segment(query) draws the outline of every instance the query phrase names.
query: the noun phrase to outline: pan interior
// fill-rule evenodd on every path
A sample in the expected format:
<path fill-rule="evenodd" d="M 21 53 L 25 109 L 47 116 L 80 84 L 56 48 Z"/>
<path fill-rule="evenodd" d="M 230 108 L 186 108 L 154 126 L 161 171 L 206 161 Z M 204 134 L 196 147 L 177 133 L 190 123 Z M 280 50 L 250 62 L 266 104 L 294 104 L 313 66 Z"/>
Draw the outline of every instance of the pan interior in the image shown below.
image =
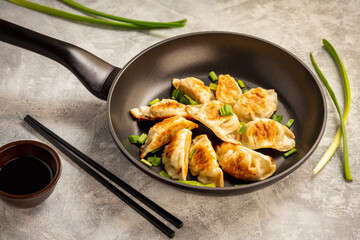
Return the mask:
<path fill-rule="evenodd" d="M 148 174 L 163 181 L 186 189 L 204 191 L 238 193 L 249 192 L 268 185 L 288 175 L 303 163 L 315 149 L 324 131 L 326 116 L 326 106 L 324 96 L 318 82 L 304 64 L 284 49 L 263 40 L 240 34 L 212 32 L 207 32 L 180 36 L 164 41 L 145 50 L 130 61 L 123 69 L 119 77 L 114 83 L 110 92 L 108 102 L 108 109 L 110 128 L 114 138 L 120 148 L 130 161 Z M 271 156 L 277 165 L 277 169 L 274 175 L 268 179 L 261 182 L 251 183 L 238 187 L 233 186 L 237 183 L 243 183 L 225 175 L 225 188 L 208 189 L 181 184 L 173 180 L 165 179 L 158 174 L 160 168 L 148 168 L 139 161 L 139 148 L 129 143 L 128 137 L 133 134 L 147 133 L 153 122 L 138 122 L 131 116 L 129 109 L 146 105 L 155 98 L 170 98 L 172 86 L 171 82 L 172 78 L 196 77 L 204 81 L 207 86 L 210 82 L 208 75 L 209 71 L 214 71 L 218 74 L 229 74 L 237 80 L 241 78 L 248 88 L 261 87 L 268 89 L 275 89 L 278 95 L 279 106 L 276 114 L 282 114 L 284 125 L 290 117 L 296 120 L 291 128 L 296 137 L 296 147 L 298 151 L 295 155 L 285 159 L 281 153 L 273 150 L 262 150 L 260 151 Z M 216 143 L 216 138 L 205 127 L 201 127 L 195 134 L 206 132 Z"/>

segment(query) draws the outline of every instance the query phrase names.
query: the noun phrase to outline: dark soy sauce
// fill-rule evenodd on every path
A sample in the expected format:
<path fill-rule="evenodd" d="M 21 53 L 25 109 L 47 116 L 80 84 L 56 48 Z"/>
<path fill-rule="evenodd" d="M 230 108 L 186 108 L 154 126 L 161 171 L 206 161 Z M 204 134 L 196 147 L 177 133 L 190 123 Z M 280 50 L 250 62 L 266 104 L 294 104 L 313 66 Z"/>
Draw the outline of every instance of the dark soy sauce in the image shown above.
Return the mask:
<path fill-rule="evenodd" d="M 36 158 L 30 157 L 21 157 L 10 161 L 5 164 L 0 170 L 0 190 L 1 190 L 10 194 L 19 195 L 31 194 L 40 190 L 47 186 L 53 178 L 53 173 L 49 165 L 45 162 Z"/>

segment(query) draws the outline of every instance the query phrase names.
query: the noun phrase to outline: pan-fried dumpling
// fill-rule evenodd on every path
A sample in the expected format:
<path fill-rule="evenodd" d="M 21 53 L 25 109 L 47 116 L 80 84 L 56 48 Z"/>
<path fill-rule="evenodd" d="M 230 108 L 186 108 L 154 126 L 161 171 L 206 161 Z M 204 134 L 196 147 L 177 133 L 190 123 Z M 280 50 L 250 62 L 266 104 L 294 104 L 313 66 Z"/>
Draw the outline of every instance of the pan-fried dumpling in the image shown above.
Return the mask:
<path fill-rule="evenodd" d="M 242 95 L 238 101 L 234 106 L 233 109 L 235 113 L 238 117 L 240 121 L 246 123 L 253 120 L 261 118 L 270 118 L 272 114 L 276 111 L 278 105 L 276 92 L 272 89 L 270 90 L 266 90 L 262 88 L 258 87 L 259 88 L 251 89 Z"/>
<path fill-rule="evenodd" d="M 186 105 L 183 104 L 171 99 L 162 99 L 162 100 L 156 103 L 151 106 L 142 106 L 139 108 L 134 108 L 130 110 L 133 116 L 139 120 L 148 120 L 159 121 L 164 119 L 167 118 L 175 116 L 181 116 L 187 119 L 192 120 L 191 116 L 187 113 L 186 109 Z"/>
<path fill-rule="evenodd" d="M 281 151 L 287 151 L 291 149 L 295 146 L 295 137 L 291 130 L 287 127 L 276 121 L 269 119 L 258 119 L 250 122 L 246 124 L 246 129 L 241 136 L 241 143 L 246 147 L 253 149 L 268 148 L 272 148 Z"/>
<path fill-rule="evenodd" d="M 177 132 L 175 136 L 171 141 L 164 149 L 162 156 L 162 163 L 164 164 L 165 170 L 173 179 L 177 179 L 185 182 L 188 171 L 188 165 L 189 155 L 192 137 L 192 132 L 188 129 L 182 129 Z"/>
<path fill-rule="evenodd" d="M 187 105 L 187 111 L 191 116 L 205 125 L 209 128 L 215 133 L 217 137 L 226 142 L 239 143 L 240 138 L 240 134 L 238 133 L 240 129 L 240 124 L 238 119 L 236 115 L 228 116 L 222 116 L 219 110 L 224 104 L 219 101 L 215 100 L 205 104 L 195 105 Z"/>
<path fill-rule="evenodd" d="M 217 187 L 224 187 L 223 171 L 222 170 L 217 162 L 216 154 L 214 148 L 213 150 L 212 144 L 208 138 L 205 134 L 194 137 L 190 152 L 195 151 L 189 163 L 189 170 L 193 176 L 197 176 L 198 181 L 204 184 L 208 184 L 215 183 Z"/>
<path fill-rule="evenodd" d="M 242 92 L 237 82 L 229 75 L 219 75 L 218 80 L 218 85 L 216 91 L 216 100 L 217 100 L 225 104 L 229 104 L 233 107 L 239 99 L 242 94 Z"/>
<path fill-rule="evenodd" d="M 252 150 L 237 144 L 227 143 L 225 142 L 220 145 L 216 147 L 216 151 L 217 157 L 219 164 L 223 170 L 231 175 L 236 178 L 248 181 L 258 181 L 263 180 L 269 177 L 274 173 L 276 169 L 276 165 L 271 157 Z"/>
<path fill-rule="evenodd" d="M 202 80 L 192 77 L 187 77 L 189 78 L 179 79 L 174 78 L 172 81 L 173 84 L 176 89 L 180 87 L 182 87 L 180 89 L 183 93 L 187 94 L 195 101 L 200 104 L 209 102 L 210 101 L 215 99 L 213 92 L 207 87 L 204 84 Z"/>
<path fill-rule="evenodd" d="M 195 123 L 185 119 L 185 118 L 178 116 L 167 118 L 162 121 L 157 123 L 152 127 L 151 127 L 149 131 L 147 140 L 146 140 L 144 145 L 140 149 L 140 158 L 143 158 L 150 152 L 170 142 L 171 140 L 176 134 L 180 129 L 188 128 L 193 129 L 199 126 Z"/>

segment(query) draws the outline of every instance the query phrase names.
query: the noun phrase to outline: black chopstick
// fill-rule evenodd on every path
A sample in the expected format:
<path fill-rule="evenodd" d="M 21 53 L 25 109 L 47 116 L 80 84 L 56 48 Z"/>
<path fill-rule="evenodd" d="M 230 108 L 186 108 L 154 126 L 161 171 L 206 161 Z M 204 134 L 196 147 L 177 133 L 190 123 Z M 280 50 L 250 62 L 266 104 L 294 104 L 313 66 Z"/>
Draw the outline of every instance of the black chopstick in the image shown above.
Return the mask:
<path fill-rule="evenodd" d="M 79 166 L 88 173 L 96 179 L 103 185 L 116 195 L 136 211 L 142 215 L 146 219 L 169 237 L 172 238 L 175 234 L 175 232 L 164 224 L 145 209 L 138 204 L 114 186 L 99 174 L 82 161 L 81 157 L 86 157 L 86 160 L 84 159 L 89 164 L 111 179 L 115 179 L 114 182 L 118 184 L 126 190 L 137 198 L 145 204 L 150 207 L 161 215 L 170 222 L 177 226 L 178 228 L 182 226 L 182 222 L 178 219 L 159 206 L 124 182 L 112 174 L 95 162 L 55 134 L 40 123 L 31 117 L 32 116 L 27 115 L 23 120 L 27 123 L 37 131 L 45 138 L 65 154 Z M 76 153 L 75 154 L 70 149 L 74 149 Z M 67 146 L 72 147 L 68 150 Z M 75 155 L 77 152 L 80 156 Z"/>

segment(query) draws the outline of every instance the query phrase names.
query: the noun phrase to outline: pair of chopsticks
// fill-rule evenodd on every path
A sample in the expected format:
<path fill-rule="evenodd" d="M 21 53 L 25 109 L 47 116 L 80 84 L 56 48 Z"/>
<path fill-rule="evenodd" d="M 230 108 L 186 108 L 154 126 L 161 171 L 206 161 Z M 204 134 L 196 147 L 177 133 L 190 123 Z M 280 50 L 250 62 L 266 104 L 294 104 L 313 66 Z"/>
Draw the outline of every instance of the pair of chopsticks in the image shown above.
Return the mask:
<path fill-rule="evenodd" d="M 150 208 L 176 227 L 180 229 L 183 225 L 183 222 L 152 201 L 148 198 L 120 179 L 90 158 L 61 138 L 32 117 L 28 115 L 23 120 L 61 151 L 75 163 L 98 181 L 109 190 L 117 196 L 151 223 L 170 238 L 175 237 L 175 232 L 157 218 L 120 190 L 98 173 L 99 172 L 140 201 Z"/>

